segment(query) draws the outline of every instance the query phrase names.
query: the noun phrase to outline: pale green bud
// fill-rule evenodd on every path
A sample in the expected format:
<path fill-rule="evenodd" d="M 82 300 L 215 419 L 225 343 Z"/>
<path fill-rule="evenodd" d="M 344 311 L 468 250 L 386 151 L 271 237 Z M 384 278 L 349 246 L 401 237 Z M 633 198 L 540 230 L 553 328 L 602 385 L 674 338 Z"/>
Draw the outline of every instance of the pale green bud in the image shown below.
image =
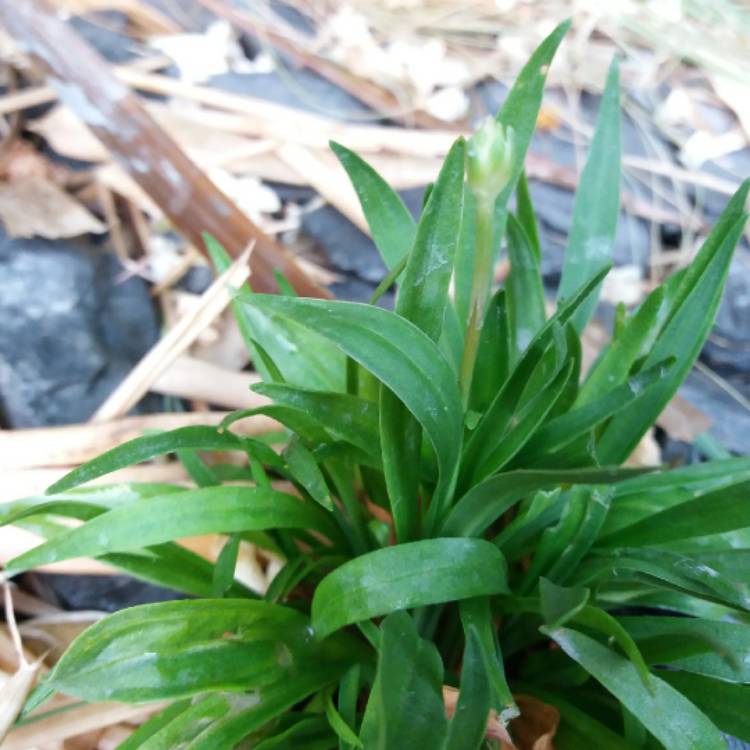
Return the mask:
<path fill-rule="evenodd" d="M 467 176 L 469 184 L 479 199 L 494 200 L 507 185 L 511 177 L 514 135 L 512 128 L 505 128 L 493 118 L 489 116 L 484 118 L 476 132 L 468 141 L 467 156 Z"/>

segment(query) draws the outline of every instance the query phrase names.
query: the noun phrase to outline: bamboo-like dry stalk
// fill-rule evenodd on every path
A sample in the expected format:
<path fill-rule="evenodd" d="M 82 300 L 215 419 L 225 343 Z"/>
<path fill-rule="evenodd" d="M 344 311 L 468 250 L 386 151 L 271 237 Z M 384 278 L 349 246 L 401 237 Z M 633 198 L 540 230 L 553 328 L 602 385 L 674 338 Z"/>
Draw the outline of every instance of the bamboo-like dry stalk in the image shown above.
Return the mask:
<path fill-rule="evenodd" d="M 61 97 L 92 130 L 118 161 L 164 211 L 176 227 L 196 248 L 204 248 L 203 232 L 211 233 L 235 258 L 254 240 L 258 248 L 252 257 L 253 283 L 257 291 L 276 291 L 278 287 L 273 269 L 279 269 L 300 294 L 308 296 L 329 296 L 327 292 L 309 280 L 297 266 L 287 251 L 261 231 L 184 153 L 164 130 L 159 127 L 140 102 L 115 76 L 104 59 L 58 16 L 46 0 L 26 0 L 22 3 L 0 3 L 0 20 L 20 47 L 32 55 L 48 73 L 51 84 Z"/>

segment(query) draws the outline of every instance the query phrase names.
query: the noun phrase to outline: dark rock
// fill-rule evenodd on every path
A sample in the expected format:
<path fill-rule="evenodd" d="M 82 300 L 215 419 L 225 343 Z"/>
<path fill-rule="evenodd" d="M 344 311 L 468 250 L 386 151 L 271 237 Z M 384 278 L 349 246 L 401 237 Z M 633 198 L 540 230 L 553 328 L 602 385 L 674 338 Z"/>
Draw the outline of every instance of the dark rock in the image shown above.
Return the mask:
<path fill-rule="evenodd" d="M 272 0 L 270 4 L 272 10 L 288 24 L 301 33 L 311 35 L 315 33 L 315 26 L 309 17 L 305 15 L 297 8 L 290 4 L 276 0 Z"/>
<path fill-rule="evenodd" d="M 495 116 L 500 109 L 509 91 L 509 87 L 500 81 L 492 79 L 488 79 L 478 83 L 470 93 L 470 98 L 472 102 L 471 110 L 474 115 L 473 119 L 477 120 L 488 114 Z"/>
<path fill-rule="evenodd" d="M 207 85 L 232 93 L 259 97 L 280 104 L 310 112 L 320 113 L 343 120 L 360 118 L 372 113 L 369 107 L 325 78 L 307 69 L 285 65 L 283 74 L 276 71 L 268 73 L 225 73 L 211 78 Z"/>
<path fill-rule="evenodd" d="M 682 227 L 676 223 L 669 223 L 660 225 L 660 238 L 663 249 L 676 249 L 680 247 L 682 240 Z"/>
<path fill-rule="evenodd" d="M 175 0 L 147 0 L 147 4 L 150 5 L 185 31 L 204 31 L 210 23 L 216 20 L 216 16 L 198 2 L 188 1 L 175 2 Z"/>
<path fill-rule="evenodd" d="M 67 610 L 98 610 L 108 612 L 113 612 L 139 604 L 154 603 L 186 598 L 184 594 L 137 580 L 123 575 L 82 575 L 38 574 L 44 584 L 52 590 L 61 607 Z"/>
<path fill-rule="evenodd" d="M 159 330 L 157 316 L 145 283 L 139 278 L 124 278 L 122 268 L 114 256 L 86 241 L 51 241 L 40 239 L 12 239 L 2 234 L 0 238 L 0 277 L 3 281 L 0 305 L 0 404 L 7 426 L 19 428 L 86 421 L 157 339 Z"/>
<path fill-rule="evenodd" d="M 373 284 L 378 284 L 386 274 L 386 268 L 371 239 L 335 209 L 327 205 L 302 216 L 302 230 L 322 247 L 333 269 L 352 275 L 363 281 Z M 425 188 L 415 188 L 401 192 L 401 196 L 412 214 L 416 216 L 420 209 Z"/>
<path fill-rule="evenodd" d="M 561 166 L 576 170 L 578 165 L 572 130 L 564 126 L 553 130 L 538 130 L 534 133 L 530 147 L 530 152 Z"/>
<path fill-rule="evenodd" d="M 727 154 L 702 165 L 701 170 L 728 182 L 739 183 L 750 176 L 750 146 Z M 702 208 L 710 223 L 712 225 L 724 209 L 730 197 L 726 194 L 704 189 L 696 189 L 695 194 L 696 203 Z"/>
<path fill-rule="evenodd" d="M 307 203 L 314 198 L 317 194 L 315 190 L 306 186 L 300 185 L 294 185 L 271 181 L 264 181 L 268 186 L 272 188 L 282 202 L 290 202 L 299 204 L 303 204 Z"/>
<path fill-rule="evenodd" d="M 199 295 L 206 291 L 215 279 L 215 275 L 211 267 L 204 265 L 196 265 L 189 268 L 187 272 L 179 281 L 176 286 L 181 290 L 194 294 Z"/>
<path fill-rule="evenodd" d="M 530 186 L 534 207 L 538 218 L 542 248 L 542 273 L 546 280 L 553 281 L 561 275 L 564 259 L 564 252 L 571 223 L 574 201 L 574 194 L 564 188 L 532 180 Z M 618 224 L 618 228 L 613 251 L 613 260 L 616 265 L 633 264 L 646 267 L 649 257 L 649 230 L 646 222 L 622 211 Z"/>
<path fill-rule="evenodd" d="M 355 277 L 347 276 L 329 286 L 329 288 L 336 298 L 354 302 L 368 303 L 378 284 L 363 282 Z M 392 310 L 395 302 L 395 289 L 393 288 L 383 293 L 376 303 L 377 306 Z"/>
<path fill-rule="evenodd" d="M 736 400 L 716 383 L 700 371 L 692 370 L 679 390 L 680 394 L 708 416 L 712 422 L 709 432 L 724 448 L 739 454 L 748 455 L 750 443 L 750 412 L 740 406 Z"/>
<path fill-rule="evenodd" d="M 128 18 L 125 14 L 118 11 L 102 11 L 91 15 L 87 18 L 80 16 L 73 16 L 69 22 L 78 34 L 93 47 L 108 61 L 115 64 L 124 64 L 143 54 L 147 51 L 144 46 L 134 41 L 127 33 Z"/>
<path fill-rule="evenodd" d="M 655 437 L 661 449 L 662 459 L 662 463 L 670 467 L 675 467 L 683 466 L 700 462 L 701 458 L 701 453 L 695 446 L 683 441 L 672 438 L 661 428 L 657 427 L 655 431 Z"/>
<path fill-rule="evenodd" d="M 730 267 L 725 289 L 719 309 L 714 329 L 707 342 L 701 357 L 704 362 L 723 376 L 743 380 L 745 385 L 740 388 L 747 391 L 745 395 L 750 399 L 750 251 L 745 246 L 740 246 Z"/>

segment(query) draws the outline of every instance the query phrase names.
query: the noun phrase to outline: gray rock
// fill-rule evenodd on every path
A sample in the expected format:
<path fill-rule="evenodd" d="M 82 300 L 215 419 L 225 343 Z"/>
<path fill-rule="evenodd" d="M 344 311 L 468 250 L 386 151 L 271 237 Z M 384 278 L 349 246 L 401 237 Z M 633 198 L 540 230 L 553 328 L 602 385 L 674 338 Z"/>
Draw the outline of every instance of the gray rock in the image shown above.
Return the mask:
<path fill-rule="evenodd" d="M 59 605 L 69 611 L 84 611 L 97 610 L 107 612 L 113 612 L 129 607 L 141 604 L 156 603 L 188 598 L 182 593 L 134 579 L 124 575 L 65 575 L 44 573 L 37 574 L 52 591 Z"/>
<path fill-rule="evenodd" d="M 91 20 L 78 16 L 73 16 L 69 22 L 74 29 L 108 61 L 115 64 L 121 64 L 129 62 L 135 58 L 148 52 L 147 48 L 135 41 L 127 34 L 128 18 L 124 13 L 117 11 L 103 11 L 91 15 Z"/>
<path fill-rule="evenodd" d="M 542 246 L 542 273 L 548 281 L 553 281 L 561 274 L 564 258 L 564 252 L 571 223 L 574 200 L 574 194 L 564 188 L 532 180 L 530 184 L 532 198 L 538 219 Z M 646 222 L 623 211 L 620 216 L 613 254 L 613 260 L 616 265 L 633 264 L 645 267 L 648 261 L 650 243 L 648 226 Z"/>
<path fill-rule="evenodd" d="M 343 120 L 360 118 L 372 113 L 369 107 L 323 77 L 309 70 L 281 63 L 285 65 L 282 75 L 277 71 L 266 73 L 225 73 L 211 78 L 207 85 L 232 93 L 259 97 L 280 104 L 310 112 L 320 113 Z"/>
<path fill-rule="evenodd" d="M 302 225 L 303 231 L 320 245 L 334 269 L 354 276 L 363 281 L 373 284 L 380 283 L 386 272 L 386 268 L 371 239 L 335 209 L 327 205 L 303 216 Z M 412 214 L 416 216 L 420 210 L 424 188 L 419 187 L 401 192 L 401 196 Z"/>
<path fill-rule="evenodd" d="M 710 434 L 720 442 L 726 449 L 739 454 L 746 455 L 750 444 L 750 414 L 738 404 L 736 400 L 712 380 L 698 370 L 692 370 L 679 390 L 680 395 L 693 404 L 711 419 Z"/>
<path fill-rule="evenodd" d="M 103 248 L 85 241 L 51 241 L 40 239 L 12 239 L 2 234 L 0 238 L 0 277 L 3 281 L 0 303 L 0 405 L 7 426 L 19 428 L 86 421 L 102 402 L 158 338 L 158 319 L 145 283 L 137 278 L 124 279 L 122 269 L 117 260 Z"/>
<path fill-rule="evenodd" d="M 706 363 L 724 375 L 745 377 L 746 394 L 750 399 L 750 250 L 743 244 L 737 250 L 730 268 L 723 297 L 719 309 L 714 329 L 705 346 L 702 357 Z"/>

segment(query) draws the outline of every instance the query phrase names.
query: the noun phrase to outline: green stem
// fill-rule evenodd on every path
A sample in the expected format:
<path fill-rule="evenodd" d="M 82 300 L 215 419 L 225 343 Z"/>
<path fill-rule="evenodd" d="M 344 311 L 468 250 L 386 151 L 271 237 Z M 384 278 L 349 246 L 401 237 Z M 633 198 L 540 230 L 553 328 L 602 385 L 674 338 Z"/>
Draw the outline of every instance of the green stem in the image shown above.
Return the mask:
<path fill-rule="evenodd" d="M 494 216 L 494 199 L 490 200 L 478 194 L 476 203 L 477 225 L 477 233 L 475 259 L 468 321 L 465 338 L 459 377 L 464 406 L 468 408 L 474 369 L 478 352 L 480 336 L 492 283 Z"/>
<path fill-rule="evenodd" d="M 368 304 L 374 305 L 387 290 L 394 284 L 398 277 L 404 269 L 408 260 L 409 254 L 407 253 L 388 273 L 380 283 L 373 293 L 368 301 Z"/>

